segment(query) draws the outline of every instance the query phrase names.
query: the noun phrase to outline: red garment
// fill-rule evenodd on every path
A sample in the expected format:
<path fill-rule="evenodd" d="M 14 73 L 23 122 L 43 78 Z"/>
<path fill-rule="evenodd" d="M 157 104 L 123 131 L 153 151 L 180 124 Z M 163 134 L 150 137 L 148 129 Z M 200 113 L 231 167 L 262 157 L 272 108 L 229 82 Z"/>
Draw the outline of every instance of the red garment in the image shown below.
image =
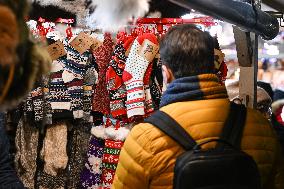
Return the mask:
<path fill-rule="evenodd" d="M 284 106 L 282 106 L 278 108 L 275 114 L 276 116 L 277 121 L 282 125 L 284 126 L 284 121 L 281 116 L 283 109 Z"/>
<path fill-rule="evenodd" d="M 124 143 L 122 141 L 118 141 L 110 140 L 106 139 L 105 142 L 104 152 L 102 161 L 103 165 L 102 175 L 103 189 L 110 189 L 114 179 L 115 173 L 119 159 L 119 154 L 120 156 L 121 149 Z"/>
<path fill-rule="evenodd" d="M 99 72 L 98 77 L 99 75 L 98 83 L 96 87 L 95 92 L 93 99 L 93 111 L 100 112 L 104 114 L 109 114 L 110 110 L 110 106 L 109 108 L 110 102 L 109 95 L 107 90 L 106 75 L 106 71 L 108 67 L 110 61 L 111 61 L 114 43 L 112 39 L 110 34 L 106 33 L 104 37 L 104 41 L 102 45 L 96 50 L 93 53 L 96 59 L 97 65 L 98 63 Z"/>

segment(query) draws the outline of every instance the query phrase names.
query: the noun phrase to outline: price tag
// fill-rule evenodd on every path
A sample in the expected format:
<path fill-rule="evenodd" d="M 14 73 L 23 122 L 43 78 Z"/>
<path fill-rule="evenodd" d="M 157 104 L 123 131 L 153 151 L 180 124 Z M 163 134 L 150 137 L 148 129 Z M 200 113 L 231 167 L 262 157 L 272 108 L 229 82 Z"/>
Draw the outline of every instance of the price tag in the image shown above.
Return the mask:
<path fill-rule="evenodd" d="M 158 45 L 154 43 L 149 40 L 146 39 L 143 43 L 141 49 L 139 51 L 139 55 L 143 57 L 148 61 L 151 62 L 155 57 L 159 50 L 159 46 Z"/>
<path fill-rule="evenodd" d="M 91 45 L 93 45 L 93 39 L 90 35 L 86 34 L 83 32 L 81 32 L 70 44 L 71 46 L 81 54 L 82 54 L 90 49 Z"/>
<path fill-rule="evenodd" d="M 103 43 L 99 40 L 97 38 L 93 38 L 92 50 L 95 50 L 100 47 Z"/>
<path fill-rule="evenodd" d="M 52 44 L 47 47 L 47 50 L 52 60 L 56 60 L 61 57 L 66 55 L 66 52 L 64 48 L 64 44 L 59 40 L 57 41 L 56 42 Z"/>

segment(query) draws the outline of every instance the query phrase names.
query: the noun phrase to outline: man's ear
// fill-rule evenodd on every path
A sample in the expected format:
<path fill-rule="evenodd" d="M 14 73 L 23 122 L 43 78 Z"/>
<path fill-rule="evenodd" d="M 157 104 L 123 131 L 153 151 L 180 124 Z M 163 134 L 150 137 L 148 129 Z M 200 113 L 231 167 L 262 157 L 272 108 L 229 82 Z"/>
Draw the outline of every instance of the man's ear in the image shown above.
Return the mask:
<path fill-rule="evenodd" d="M 165 83 L 170 83 L 175 79 L 171 69 L 164 65 L 162 65 L 162 68 L 164 80 Z"/>

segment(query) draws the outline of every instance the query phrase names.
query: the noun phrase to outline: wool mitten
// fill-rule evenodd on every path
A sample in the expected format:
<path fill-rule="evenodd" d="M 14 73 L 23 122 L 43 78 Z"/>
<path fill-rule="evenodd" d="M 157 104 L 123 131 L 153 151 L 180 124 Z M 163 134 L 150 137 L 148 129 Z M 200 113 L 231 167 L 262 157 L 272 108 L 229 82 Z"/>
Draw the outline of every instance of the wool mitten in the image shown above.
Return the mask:
<path fill-rule="evenodd" d="M 46 134 L 42 151 L 41 152 L 41 156 L 45 163 L 44 164 L 44 172 L 48 174 L 56 177 L 60 170 L 64 170 L 66 167 L 68 162 L 67 149 L 67 125 L 64 123 L 59 123 L 51 126 L 47 128 Z"/>
<path fill-rule="evenodd" d="M 143 34 L 136 39 L 133 44 L 130 51 L 129 56 L 126 62 L 126 66 L 123 75 L 123 79 L 125 83 L 127 91 L 127 100 L 126 104 L 128 119 L 134 116 L 145 115 L 144 104 L 145 100 L 144 83 L 143 81 L 145 73 L 150 63 L 154 58 L 158 50 L 158 42 L 157 37 L 153 34 Z"/>

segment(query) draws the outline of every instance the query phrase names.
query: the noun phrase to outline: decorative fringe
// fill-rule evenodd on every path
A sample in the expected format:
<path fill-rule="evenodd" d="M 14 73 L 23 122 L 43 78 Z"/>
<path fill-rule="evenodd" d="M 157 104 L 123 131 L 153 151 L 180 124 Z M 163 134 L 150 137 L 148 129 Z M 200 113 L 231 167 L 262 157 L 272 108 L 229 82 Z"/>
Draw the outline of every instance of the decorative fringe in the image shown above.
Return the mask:
<path fill-rule="evenodd" d="M 92 28 L 100 28 L 104 30 L 105 31 L 117 31 L 121 28 L 126 26 L 129 20 L 131 20 L 134 16 L 134 18 L 143 17 L 149 10 L 149 0 L 96 0 L 92 0 L 92 2 L 90 6 L 96 10 L 87 18 L 87 25 Z"/>

